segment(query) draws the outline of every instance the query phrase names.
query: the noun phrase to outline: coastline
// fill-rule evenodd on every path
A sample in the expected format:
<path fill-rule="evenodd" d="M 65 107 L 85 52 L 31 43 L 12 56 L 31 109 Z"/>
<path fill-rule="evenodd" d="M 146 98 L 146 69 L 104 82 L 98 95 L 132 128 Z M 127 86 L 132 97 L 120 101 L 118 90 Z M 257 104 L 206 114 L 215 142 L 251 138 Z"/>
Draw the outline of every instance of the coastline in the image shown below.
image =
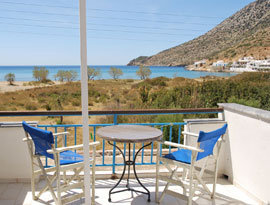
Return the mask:
<path fill-rule="evenodd" d="M 225 69 L 224 69 L 220 67 L 215 68 L 211 66 L 193 67 L 195 66 L 192 65 L 188 65 L 190 66 L 185 66 L 185 69 L 189 71 L 205 72 L 218 73 L 236 73 L 229 70 Z"/>

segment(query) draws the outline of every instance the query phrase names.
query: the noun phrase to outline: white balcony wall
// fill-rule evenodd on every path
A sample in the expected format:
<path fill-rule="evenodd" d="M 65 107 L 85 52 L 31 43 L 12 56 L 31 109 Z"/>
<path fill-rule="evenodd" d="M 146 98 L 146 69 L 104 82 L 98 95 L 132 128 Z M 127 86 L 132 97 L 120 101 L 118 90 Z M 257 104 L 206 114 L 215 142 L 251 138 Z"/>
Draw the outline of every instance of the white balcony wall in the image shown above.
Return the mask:
<path fill-rule="evenodd" d="M 0 122 L 0 142 L 1 140 L 0 147 L 0 182 L 19 182 L 30 181 L 31 177 L 31 163 L 28 150 L 27 145 L 23 140 L 25 136 L 24 130 L 23 130 L 21 122 Z M 36 125 L 37 123 L 30 122 L 31 125 Z"/>
<path fill-rule="evenodd" d="M 224 108 L 224 117 L 228 124 L 228 140 L 225 147 L 228 158 L 229 157 L 225 164 L 225 170 L 233 184 L 238 185 L 251 194 L 256 198 L 260 200 L 262 204 L 269 204 L 270 200 L 270 188 L 269 190 L 270 181 L 270 112 L 241 105 L 232 103 L 220 104 L 218 105 Z"/>

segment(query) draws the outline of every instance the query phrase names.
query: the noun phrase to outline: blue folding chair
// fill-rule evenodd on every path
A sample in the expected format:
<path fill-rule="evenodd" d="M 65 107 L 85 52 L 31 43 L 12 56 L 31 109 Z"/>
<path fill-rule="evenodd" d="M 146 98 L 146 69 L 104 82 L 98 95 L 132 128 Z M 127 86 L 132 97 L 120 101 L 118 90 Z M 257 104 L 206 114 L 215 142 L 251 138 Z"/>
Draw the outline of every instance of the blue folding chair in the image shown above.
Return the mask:
<path fill-rule="evenodd" d="M 79 175 L 83 170 L 84 166 L 83 160 L 83 156 L 82 156 L 73 151 L 79 149 L 83 147 L 83 145 L 79 145 L 64 147 L 55 148 L 54 143 L 55 142 L 54 137 L 57 136 L 62 137 L 63 147 L 64 145 L 64 136 L 70 133 L 66 132 L 53 134 L 52 132 L 29 126 L 24 120 L 22 124 L 25 131 L 26 137 L 24 140 L 28 144 L 28 148 L 31 160 L 32 172 L 31 183 L 33 200 L 38 200 L 45 191 L 49 190 L 56 204 L 60 205 L 71 202 L 84 196 L 84 184 L 82 180 Z M 91 163 L 92 167 L 92 204 L 94 204 L 95 196 L 95 166 L 96 146 L 100 142 L 93 142 L 88 145 L 93 147 L 93 151 L 92 158 L 89 159 Z M 46 186 L 40 190 L 36 196 L 35 182 L 35 178 L 41 175 L 45 176 Z M 52 167 L 44 168 L 41 158 L 46 157 L 54 161 L 54 165 Z M 70 195 L 68 194 L 62 197 L 61 194 L 70 190 L 78 188 L 83 189 L 83 192 Z M 73 170 L 73 175 L 68 177 L 67 178 L 66 171 Z M 57 194 L 54 194 L 56 190 Z"/>
<path fill-rule="evenodd" d="M 191 133 L 187 132 L 183 132 L 183 134 L 191 136 L 198 137 L 197 143 L 197 147 L 193 147 L 176 143 L 165 141 L 161 143 L 163 144 L 179 148 L 179 150 L 166 155 L 162 157 L 159 157 L 159 148 L 158 151 L 157 157 L 156 176 L 156 201 L 161 202 L 166 194 L 168 194 L 181 199 L 187 198 L 187 189 L 189 193 L 188 196 L 188 205 L 191 205 L 193 196 L 198 184 L 201 184 L 202 186 L 210 196 L 213 199 L 215 195 L 217 177 L 218 163 L 219 155 L 222 143 L 224 140 L 224 134 L 226 133 L 227 125 L 226 123 L 222 128 L 216 130 L 208 133 L 202 131 L 198 134 Z M 214 176 L 213 190 L 211 192 L 203 181 L 202 178 L 210 156 L 213 156 L 215 161 Z M 163 176 L 159 174 L 160 160 L 169 171 L 171 176 Z M 179 185 L 183 187 L 183 195 L 168 189 L 170 184 Z M 166 181 L 167 183 L 160 197 L 158 196 L 159 188 L 159 180 Z M 196 164 L 199 160 L 207 158 L 199 173 L 195 168 Z M 180 167 L 183 168 L 182 179 L 179 177 L 177 172 Z M 213 155 L 213 149 L 217 143 L 217 151 L 215 155 Z M 189 181 L 187 178 L 187 170 L 189 173 Z"/>

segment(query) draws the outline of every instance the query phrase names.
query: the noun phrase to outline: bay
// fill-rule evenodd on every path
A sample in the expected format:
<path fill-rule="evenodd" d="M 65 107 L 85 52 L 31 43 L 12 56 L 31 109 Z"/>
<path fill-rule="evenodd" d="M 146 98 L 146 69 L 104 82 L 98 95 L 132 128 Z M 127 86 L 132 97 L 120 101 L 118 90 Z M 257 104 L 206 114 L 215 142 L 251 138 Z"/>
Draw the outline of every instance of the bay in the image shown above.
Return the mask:
<path fill-rule="evenodd" d="M 213 76 L 228 77 L 236 75 L 235 73 L 210 72 L 206 72 L 190 71 L 187 70 L 183 67 L 176 67 L 154 66 L 150 66 L 152 73 L 150 78 L 153 78 L 162 76 L 170 78 L 176 77 L 193 78 L 197 78 L 207 76 Z M 15 75 L 16 81 L 32 81 L 34 80 L 32 72 L 33 72 L 34 66 L 0 66 L 0 81 L 5 81 L 5 75 L 8 73 L 14 73 Z M 89 67 L 100 69 L 101 73 L 100 79 L 111 79 L 113 78 L 109 75 L 109 71 L 111 67 L 115 67 L 119 68 L 124 72 L 120 79 L 139 79 L 139 77 L 135 74 L 139 67 L 137 66 L 110 65 L 98 65 L 96 66 L 94 65 Z M 59 70 L 75 70 L 78 74 L 78 81 L 80 77 L 80 66 L 76 65 L 72 66 L 73 65 L 53 66 L 43 66 L 49 70 L 49 74 L 48 78 L 55 81 L 54 77 Z"/>

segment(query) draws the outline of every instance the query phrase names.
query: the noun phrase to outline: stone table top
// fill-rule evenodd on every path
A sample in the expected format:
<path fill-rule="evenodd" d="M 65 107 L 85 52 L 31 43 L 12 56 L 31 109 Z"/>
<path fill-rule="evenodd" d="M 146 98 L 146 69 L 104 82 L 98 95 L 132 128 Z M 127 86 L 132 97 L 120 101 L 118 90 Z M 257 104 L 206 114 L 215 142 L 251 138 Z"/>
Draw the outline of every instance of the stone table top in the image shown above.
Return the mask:
<path fill-rule="evenodd" d="M 162 136 L 163 134 L 161 130 L 152 127 L 139 125 L 116 125 L 112 126 L 108 126 L 100 128 L 97 131 L 97 136 L 101 137 L 103 139 L 110 141 L 121 142 L 130 143 L 145 142 L 149 142 L 159 140 Z"/>

